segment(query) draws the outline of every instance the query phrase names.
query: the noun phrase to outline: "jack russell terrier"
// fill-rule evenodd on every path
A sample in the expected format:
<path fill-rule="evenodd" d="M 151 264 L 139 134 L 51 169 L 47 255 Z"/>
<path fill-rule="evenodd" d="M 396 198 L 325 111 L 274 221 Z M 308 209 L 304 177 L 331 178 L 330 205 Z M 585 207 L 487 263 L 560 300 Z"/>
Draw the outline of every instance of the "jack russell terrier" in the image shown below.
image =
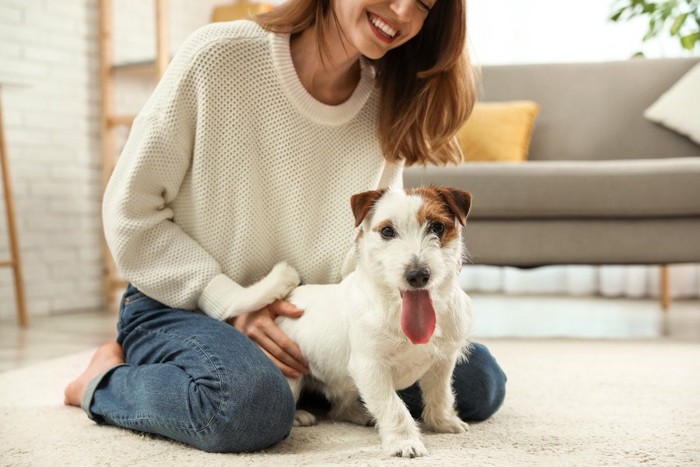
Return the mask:
<path fill-rule="evenodd" d="M 338 284 L 324 285 L 303 285 L 293 289 L 286 299 L 305 312 L 298 320 L 279 316 L 276 321 L 285 334 L 298 343 L 309 365 L 311 375 L 288 381 L 297 401 L 303 387 L 320 391 L 332 403 L 330 418 L 366 425 L 375 422 L 386 454 L 402 457 L 419 457 L 427 454 L 417 425 L 396 392 L 419 382 L 425 406 L 422 416 L 423 428 L 440 433 L 464 433 L 469 426 L 457 416 L 451 381 L 456 362 L 468 353 L 471 316 L 470 300 L 457 283 L 464 253 L 461 233 L 471 206 L 472 194 L 460 190 L 435 186 L 403 191 L 371 191 L 355 195 L 350 200 L 358 232 L 353 253 L 355 269 Z M 280 298 L 298 278 L 295 271 L 285 264 L 276 265 L 277 288 L 272 273 L 262 280 Z M 315 416 L 299 409 L 294 420 L 296 427 L 315 424 Z"/>

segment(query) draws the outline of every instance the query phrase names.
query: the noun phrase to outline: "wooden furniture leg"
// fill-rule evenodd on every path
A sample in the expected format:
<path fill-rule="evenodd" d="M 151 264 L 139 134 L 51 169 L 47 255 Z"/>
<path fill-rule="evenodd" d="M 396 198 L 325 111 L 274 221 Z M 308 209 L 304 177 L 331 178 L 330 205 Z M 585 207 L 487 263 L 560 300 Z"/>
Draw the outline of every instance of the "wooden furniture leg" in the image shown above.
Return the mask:
<path fill-rule="evenodd" d="M 668 312 L 671 303 L 670 286 L 670 270 L 668 264 L 663 264 L 665 265 L 661 265 L 660 272 L 660 299 L 661 307 L 664 312 Z"/>
<path fill-rule="evenodd" d="M 14 273 L 15 293 L 19 325 L 23 327 L 28 327 L 28 317 L 27 313 L 22 270 L 15 217 L 14 201 L 11 183 L 9 173 L 9 158 L 7 154 L 4 127 L 4 123 L 2 115 L 2 103 L 0 98 L 0 170 L 2 174 L 8 231 L 8 236 L 11 256 L 9 260 L 0 260 L 0 267 L 11 267 Z"/>

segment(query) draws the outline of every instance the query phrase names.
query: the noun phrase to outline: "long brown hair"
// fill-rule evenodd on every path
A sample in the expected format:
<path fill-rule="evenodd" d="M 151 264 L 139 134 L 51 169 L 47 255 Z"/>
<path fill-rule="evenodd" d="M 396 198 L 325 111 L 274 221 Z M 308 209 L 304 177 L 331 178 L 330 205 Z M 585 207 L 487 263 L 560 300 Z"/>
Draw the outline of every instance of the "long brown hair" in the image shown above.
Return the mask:
<path fill-rule="evenodd" d="M 419 33 L 408 42 L 387 52 L 381 59 L 374 61 L 380 94 L 379 137 L 385 158 L 394 162 L 405 160 L 406 165 L 434 163 L 434 164 L 461 163 L 462 155 L 455 137 L 457 131 L 470 114 L 475 101 L 475 77 L 468 56 L 466 22 L 466 0 L 438 0 L 429 13 Z M 327 53 L 325 19 L 330 13 L 337 24 L 330 0 L 289 0 L 269 11 L 253 18 L 260 26 L 272 32 L 294 34 L 315 25 L 321 58 Z"/>

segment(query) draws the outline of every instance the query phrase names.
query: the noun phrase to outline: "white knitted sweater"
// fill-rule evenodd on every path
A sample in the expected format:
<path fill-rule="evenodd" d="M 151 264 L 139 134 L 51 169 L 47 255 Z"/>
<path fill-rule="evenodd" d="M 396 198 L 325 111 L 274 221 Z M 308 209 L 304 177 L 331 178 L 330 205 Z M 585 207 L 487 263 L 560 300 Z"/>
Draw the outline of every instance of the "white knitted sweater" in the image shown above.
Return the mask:
<path fill-rule="evenodd" d="M 194 33 L 179 50 L 161 82 L 137 118 L 107 188 L 103 206 L 103 221 L 108 244 L 122 275 L 145 294 L 173 308 L 198 309 L 220 320 L 235 303 L 240 289 L 262 278 L 278 261 L 285 260 L 299 271 L 303 283 L 327 283 L 339 281 L 342 263 L 353 242 L 354 222 L 349 201 L 352 194 L 380 187 L 401 186 L 401 166 L 385 162 L 380 149 L 377 129 L 378 95 L 371 67 L 363 61 L 361 80 L 350 99 L 338 106 L 328 106 L 314 99 L 300 83 L 290 55 L 289 36 L 270 33 L 249 21 L 209 25 Z"/>

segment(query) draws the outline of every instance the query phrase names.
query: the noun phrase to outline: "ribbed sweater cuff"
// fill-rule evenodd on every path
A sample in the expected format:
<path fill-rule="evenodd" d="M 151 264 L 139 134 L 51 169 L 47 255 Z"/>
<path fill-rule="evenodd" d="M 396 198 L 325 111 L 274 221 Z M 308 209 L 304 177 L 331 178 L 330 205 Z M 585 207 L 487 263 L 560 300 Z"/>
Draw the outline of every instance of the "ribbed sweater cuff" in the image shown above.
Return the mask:
<path fill-rule="evenodd" d="M 243 287 L 232 280 L 227 276 L 223 274 L 219 274 L 208 284 L 198 301 L 198 308 L 203 311 L 207 315 L 219 320 L 224 320 L 230 318 L 228 310 L 232 309 L 233 305 L 236 301 L 236 299 Z"/>

